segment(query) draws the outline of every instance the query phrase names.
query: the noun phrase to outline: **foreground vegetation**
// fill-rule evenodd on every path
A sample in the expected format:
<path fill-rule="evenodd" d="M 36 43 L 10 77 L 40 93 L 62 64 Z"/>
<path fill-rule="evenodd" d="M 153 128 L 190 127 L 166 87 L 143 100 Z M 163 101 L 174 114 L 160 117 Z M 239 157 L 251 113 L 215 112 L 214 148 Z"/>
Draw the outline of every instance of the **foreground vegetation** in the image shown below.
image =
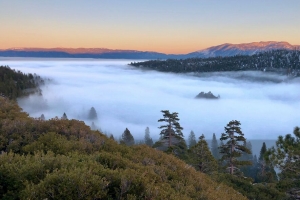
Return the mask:
<path fill-rule="evenodd" d="M 4 98 L 0 98 L 0 131 L 1 135 L 0 144 L 1 151 L 0 160 L 0 199 L 7 199 L 124 199 L 247 199 L 240 194 L 226 185 L 213 181 L 206 175 L 197 171 L 192 167 L 172 155 L 167 154 L 144 145 L 129 147 L 125 145 L 121 145 L 97 131 L 93 131 L 81 121 L 53 119 L 45 121 L 31 118 L 19 108 L 16 103 Z"/>

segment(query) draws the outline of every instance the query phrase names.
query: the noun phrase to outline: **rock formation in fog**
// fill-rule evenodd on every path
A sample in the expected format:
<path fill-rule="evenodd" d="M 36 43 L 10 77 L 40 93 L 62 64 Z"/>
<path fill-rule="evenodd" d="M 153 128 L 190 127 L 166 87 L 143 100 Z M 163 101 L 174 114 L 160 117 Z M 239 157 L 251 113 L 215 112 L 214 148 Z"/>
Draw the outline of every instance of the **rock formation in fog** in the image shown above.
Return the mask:
<path fill-rule="evenodd" d="M 210 92 L 212 91 L 207 92 L 209 93 L 201 92 L 194 98 L 199 99 L 203 99 L 201 98 L 208 99 L 219 99 L 220 98 L 219 94 L 218 96 L 216 96 L 212 93 Z"/>

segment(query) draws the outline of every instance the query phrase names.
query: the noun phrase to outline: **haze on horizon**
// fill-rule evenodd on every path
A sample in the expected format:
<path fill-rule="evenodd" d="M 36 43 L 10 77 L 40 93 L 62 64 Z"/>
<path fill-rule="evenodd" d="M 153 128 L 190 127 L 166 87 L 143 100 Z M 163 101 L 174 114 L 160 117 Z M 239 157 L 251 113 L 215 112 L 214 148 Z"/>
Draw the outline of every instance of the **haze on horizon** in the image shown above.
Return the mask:
<path fill-rule="evenodd" d="M 76 48 L 82 47 L 87 48 L 127 49 L 145 51 L 153 51 L 165 53 L 188 53 L 224 43 L 244 43 L 264 41 L 285 41 L 296 46 L 300 44 L 300 31 L 299 27 L 300 21 L 300 1 L 296 0 L 283 1 L 279 0 L 255 1 L 217 0 L 212 1 L 178 0 L 165 0 L 161 1 L 145 0 L 131 0 L 125 1 L 121 0 L 99 1 L 63 0 L 42 1 L 34 0 L 28 1 L 18 0 L 10 1 L 0 0 L 1 11 L 0 16 L 1 31 L 0 44 L 0 49 L 19 47 L 30 47 L 53 48 L 57 47 Z"/>

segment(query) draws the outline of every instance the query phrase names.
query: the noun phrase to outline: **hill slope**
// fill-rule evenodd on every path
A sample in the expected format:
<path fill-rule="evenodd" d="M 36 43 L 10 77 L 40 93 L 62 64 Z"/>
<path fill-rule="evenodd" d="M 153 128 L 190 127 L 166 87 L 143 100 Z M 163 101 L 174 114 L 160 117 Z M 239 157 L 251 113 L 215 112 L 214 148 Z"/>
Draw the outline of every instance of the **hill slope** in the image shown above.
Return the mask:
<path fill-rule="evenodd" d="M 129 147 L 121 145 L 97 131 L 93 131 L 81 121 L 73 120 L 62 120 L 55 118 L 47 121 L 31 118 L 19 108 L 17 104 L 5 98 L 0 97 L 0 152 L 0 199 L 115 199 L 234 199 L 241 200 L 246 198 L 228 186 L 213 181 L 207 176 L 197 171 L 182 161 L 173 156 L 151 148 L 144 145 Z"/>

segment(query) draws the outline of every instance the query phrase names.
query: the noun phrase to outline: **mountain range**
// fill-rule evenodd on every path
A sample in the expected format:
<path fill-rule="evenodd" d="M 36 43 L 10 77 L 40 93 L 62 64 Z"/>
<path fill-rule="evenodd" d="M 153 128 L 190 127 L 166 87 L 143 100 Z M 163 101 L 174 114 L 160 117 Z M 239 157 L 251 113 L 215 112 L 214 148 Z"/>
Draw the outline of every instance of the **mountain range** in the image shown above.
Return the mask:
<path fill-rule="evenodd" d="M 65 58 L 93 58 L 116 59 L 171 59 L 169 58 L 177 59 L 181 59 L 195 57 L 204 58 L 211 57 L 215 57 L 222 56 L 220 57 L 239 55 L 252 55 L 259 52 L 281 49 L 286 49 L 291 50 L 300 49 L 300 45 L 292 45 L 287 42 L 266 41 L 268 42 L 257 42 L 238 44 L 231 44 L 227 43 L 197 51 L 186 54 L 166 54 L 157 52 L 147 51 L 125 50 L 117 50 L 102 48 L 18 48 L 4 49 L 0 50 L 0 57 L 32 57 Z"/>
<path fill-rule="evenodd" d="M 287 42 L 279 42 L 270 41 L 266 42 L 257 42 L 238 44 L 232 44 L 226 43 L 221 45 L 210 47 L 206 49 L 198 51 L 188 54 L 189 56 L 196 57 L 203 57 L 201 58 L 224 56 L 245 55 L 252 55 L 259 52 L 275 50 L 282 49 L 293 50 L 297 49 L 298 50 L 300 49 L 300 45 L 292 45 Z"/>

